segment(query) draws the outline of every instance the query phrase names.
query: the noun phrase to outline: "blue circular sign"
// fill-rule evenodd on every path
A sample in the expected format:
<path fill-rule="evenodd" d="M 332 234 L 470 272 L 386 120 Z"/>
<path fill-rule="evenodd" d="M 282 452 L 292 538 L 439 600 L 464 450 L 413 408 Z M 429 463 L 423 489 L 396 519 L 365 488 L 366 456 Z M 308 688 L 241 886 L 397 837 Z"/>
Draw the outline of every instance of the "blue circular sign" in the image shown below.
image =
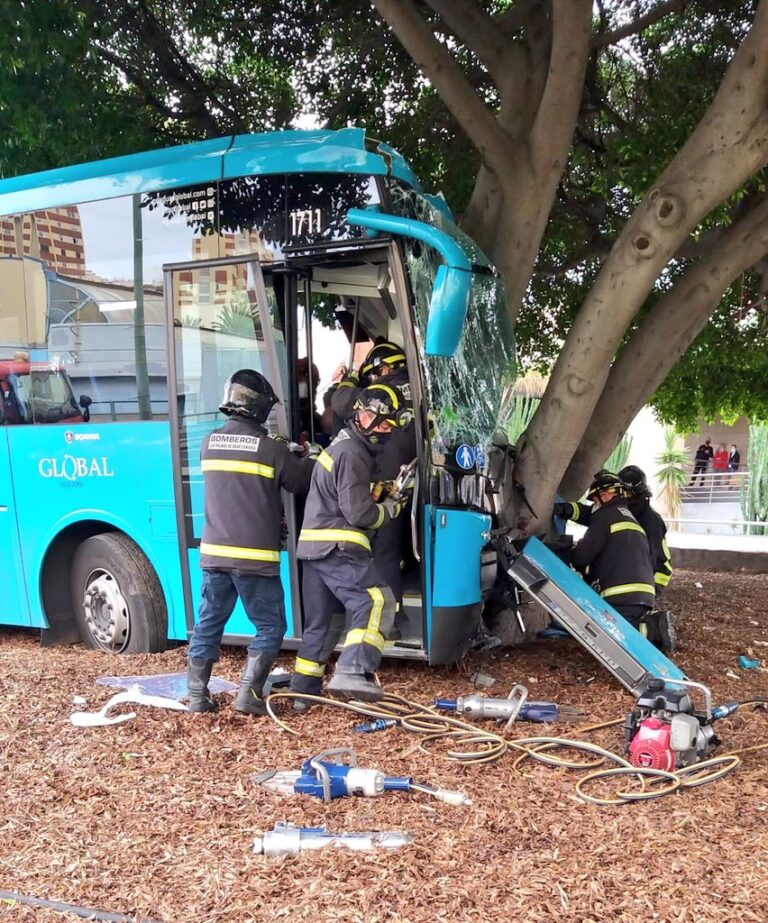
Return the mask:
<path fill-rule="evenodd" d="M 455 456 L 457 465 L 465 470 L 470 470 L 475 467 L 476 459 L 475 449 L 471 446 L 467 444 L 461 444 L 456 450 Z"/>

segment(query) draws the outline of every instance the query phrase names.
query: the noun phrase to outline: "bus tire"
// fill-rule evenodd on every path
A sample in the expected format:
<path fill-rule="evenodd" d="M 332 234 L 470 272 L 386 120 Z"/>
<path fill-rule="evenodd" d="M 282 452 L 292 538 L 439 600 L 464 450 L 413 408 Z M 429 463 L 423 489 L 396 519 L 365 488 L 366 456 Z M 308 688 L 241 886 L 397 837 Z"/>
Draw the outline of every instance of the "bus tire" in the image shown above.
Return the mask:
<path fill-rule="evenodd" d="M 121 532 L 107 532 L 92 536 L 81 543 L 74 555 L 71 584 L 72 603 L 80 636 L 87 647 L 112 653 L 151 653 L 165 650 L 167 635 L 167 610 L 163 593 L 156 574 L 148 559 L 132 540 Z"/>

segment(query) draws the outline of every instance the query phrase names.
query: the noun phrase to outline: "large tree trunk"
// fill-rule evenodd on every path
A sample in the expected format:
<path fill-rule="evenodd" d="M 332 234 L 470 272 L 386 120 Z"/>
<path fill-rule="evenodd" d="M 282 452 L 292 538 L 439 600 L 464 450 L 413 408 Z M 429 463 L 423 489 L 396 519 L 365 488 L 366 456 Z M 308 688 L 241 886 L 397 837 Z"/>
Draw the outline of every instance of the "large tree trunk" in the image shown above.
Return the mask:
<path fill-rule="evenodd" d="M 700 221 L 768 160 L 768 4 L 762 3 L 752 27 L 733 60 L 705 117 L 630 218 L 605 262 L 568 335 L 542 401 L 521 445 L 516 474 L 517 480 L 525 484 L 536 517 L 514 504 L 504 517 L 526 532 L 546 528 L 555 493 L 588 425 L 606 382 L 611 362 L 625 332 L 666 264 Z"/>
<path fill-rule="evenodd" d="M 464 224 L 493 260 L 503 277 L 512 320 L 517 316 L 535 264 L 542 237 L 567 160 L 579 106 L 590 47 L 591 0 L 552 0 L 548 56 L 541 55 L 542 4 L 519 5 L 535 39 L 527 57 L 510 37 L 506 42 L 503 24 L 494 21 L 471 0 L 429 0 L 429 4 L 443 19 L 449 30 L 485 63 L 502 99 L 498 115 L 488 108 L 444 44 L 440 43 L 410 0 L 372 0 L 373 4 L 428 79 L 480 153 L 483 164 Z M 526 76 L 524 61 L 534 68 Z M 501 194 L 493 200 L 495 189 Z"/>
<path fill-rule="evenodd" d="M 564 497 L 580 497 L 595 470 L 603 463 L 638 412 L 663 382 L 678 360 L 705 326 L 730 284 L 768 252 L 768 196 L 764 196 L 751 210 L 710 246 L 710 251 L 689 268 L 670 290 L 657 301 L 625 345 L 611 369 L 608 380 L 585 433 L 562 481 L 560 491 Z"/>

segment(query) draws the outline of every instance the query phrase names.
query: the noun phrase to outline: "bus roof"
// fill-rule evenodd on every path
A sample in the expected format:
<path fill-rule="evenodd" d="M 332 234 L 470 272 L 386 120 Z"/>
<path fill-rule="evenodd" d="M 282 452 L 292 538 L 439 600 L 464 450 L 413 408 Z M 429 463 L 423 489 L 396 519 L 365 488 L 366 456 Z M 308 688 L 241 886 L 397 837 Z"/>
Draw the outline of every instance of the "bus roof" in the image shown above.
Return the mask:
<path fill-rule="evenodd" d="M 231 136 L 102 160 L 0 180 L 0 216 L 208 182 L 240 176 L 308 172 L 356 173 L 370 175 L 393 175 L 419 191 L 421 187 L 405 160 L 388 145 L 366 138 L 363 128 L 347 128 L 336 131 L 316 130 L 295 130 Z"/>

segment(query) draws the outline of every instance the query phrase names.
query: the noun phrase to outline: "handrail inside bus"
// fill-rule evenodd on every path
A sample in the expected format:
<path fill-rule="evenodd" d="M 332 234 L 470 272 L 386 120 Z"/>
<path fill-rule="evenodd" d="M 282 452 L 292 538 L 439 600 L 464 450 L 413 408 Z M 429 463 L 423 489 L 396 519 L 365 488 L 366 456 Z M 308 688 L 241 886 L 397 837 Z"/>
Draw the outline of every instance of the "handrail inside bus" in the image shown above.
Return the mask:
<path fill-rule="evenodd" d="M 453 239 L 437 228 L 415 220 L 371 210 L 349 209 L 346 220 L 353 225 L 420 240 L 432 247 L 442 256 L 445 262 L 438 269 L 431 297 L 425 348 L 427 355 L 453 356 L 458 346 L 468 310 L 472 281 L 472 265 L 467 255 Z"/>

